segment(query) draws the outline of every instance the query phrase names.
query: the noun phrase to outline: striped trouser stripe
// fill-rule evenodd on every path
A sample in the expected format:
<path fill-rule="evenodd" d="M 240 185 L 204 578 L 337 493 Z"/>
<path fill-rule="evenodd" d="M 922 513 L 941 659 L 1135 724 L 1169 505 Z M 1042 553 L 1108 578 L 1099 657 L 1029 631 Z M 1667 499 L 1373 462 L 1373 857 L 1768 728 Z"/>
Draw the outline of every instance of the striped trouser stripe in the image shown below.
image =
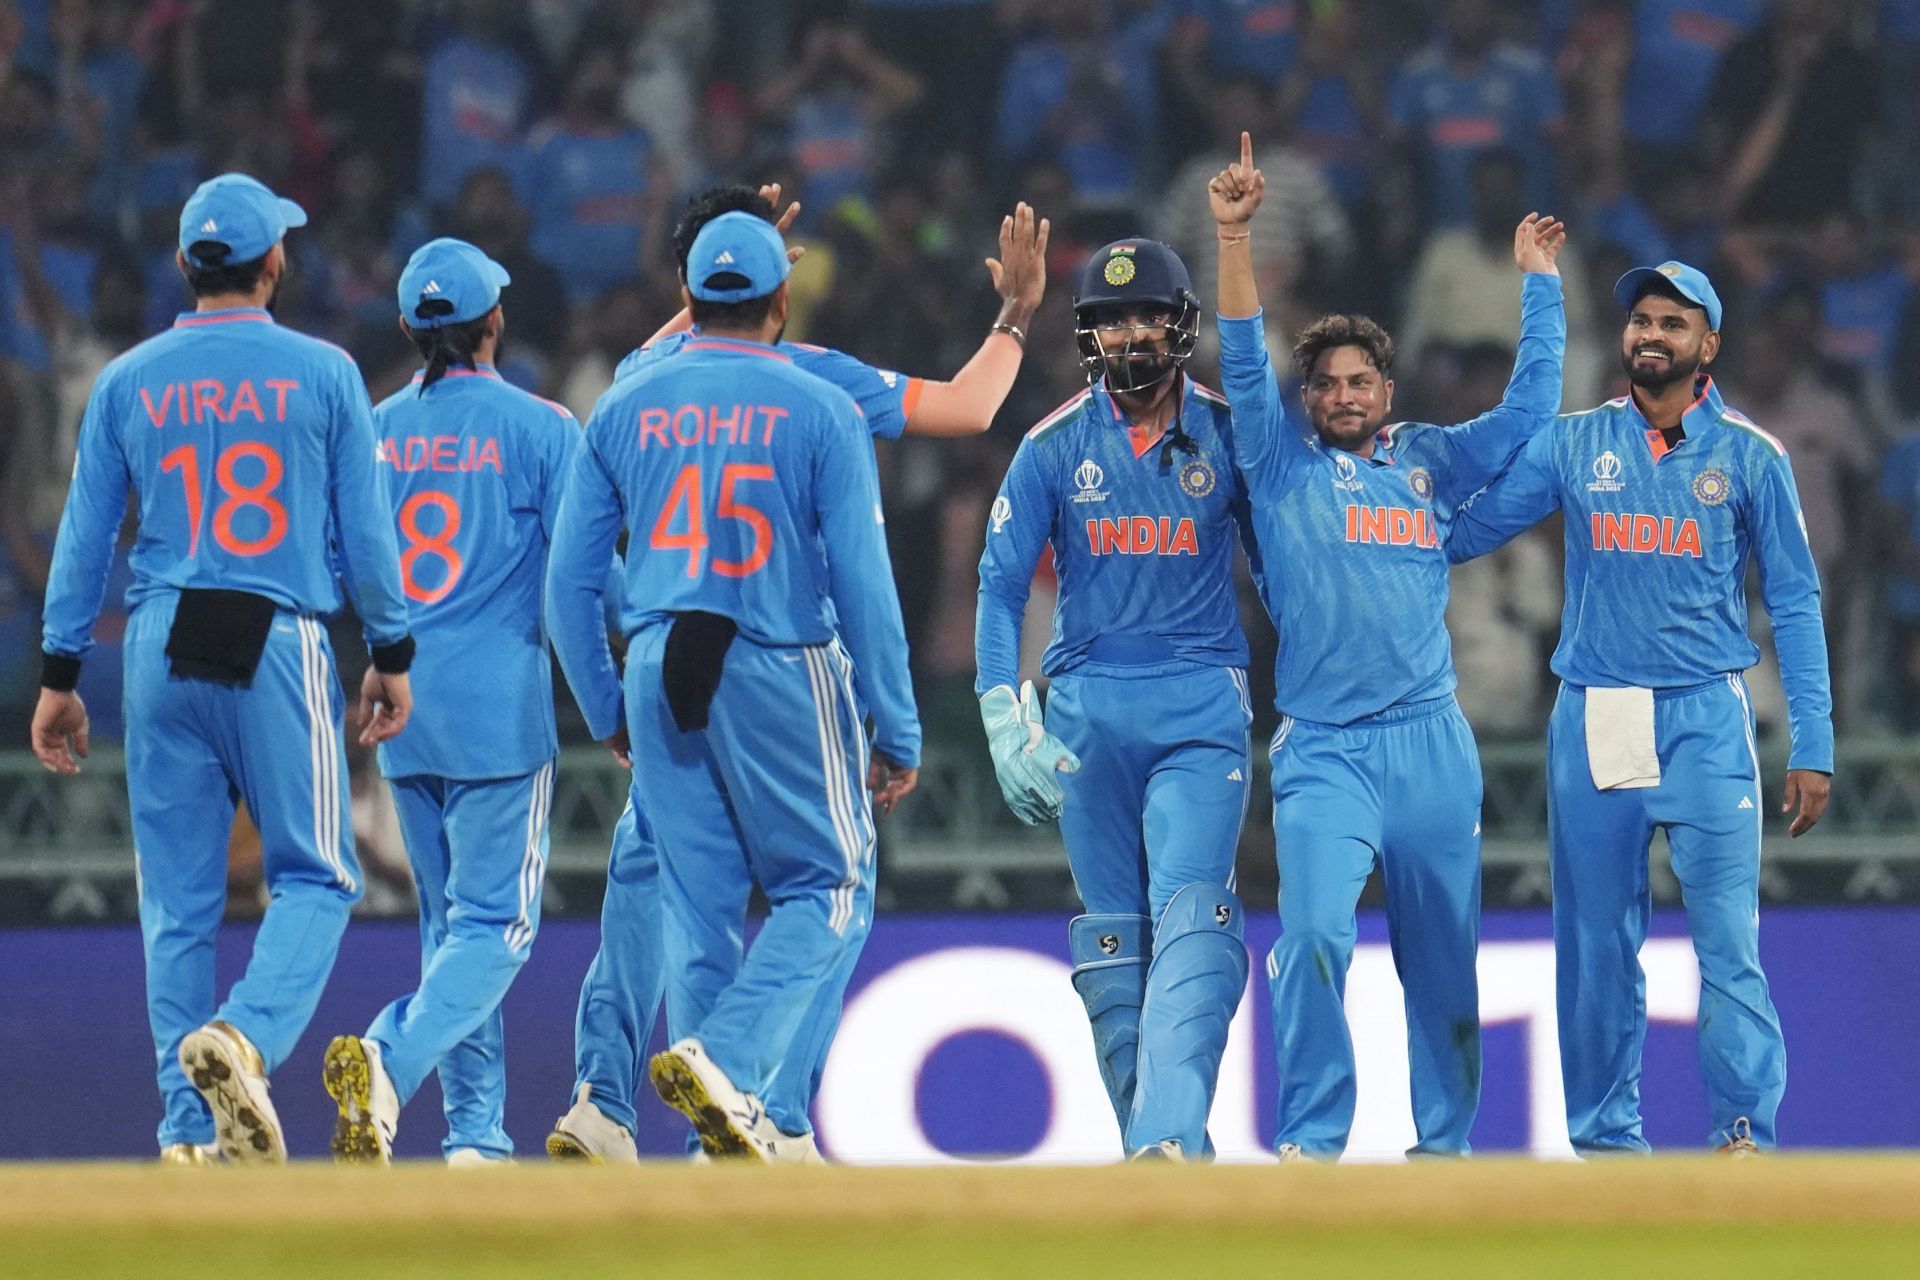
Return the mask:
<path fill-rule="evenodd" d="M 543 880 L 546 862 L 542 844 L 550 815 L 555 764 L 550 760 L 533 777 L 523 857 L 518 878 L 518 910 L 516 918 L 503 933 L 508 946 L 515 951 L 530 945 L 535 933 L 533 906 Z"/>
<path fill-rule="evenodd" d="M 324 634 L 317 619 L 303 616 L 295 619 L 301 647 L 303 699 L 309 721 L 309 740 L 315 849 L 341 886 L 351 892 L 358 888 L 345 866 L 341 848 L 341 798 L 339 768 L 341 750 L 330 695 L 332 680 Z"/>
<path fill-rule="evenodd" d="M 1762 798 L 1761 771 L 1754 732 L 1754 714 L 1751 706 L 1749 693 L 1741 676 L 1737 674 L 1727 674 L 1726 680 L 1742 710 L 1742 726 L 1753 767 L 1756 844 L 1756 864 L 1760 860 L 1763 841 L 1763 824 L 1764 806 Z"/>
<path fill-rule="evenodd" d="M 851 789 L 856 785 L 864 789 L 864 777 L 853 780 L 842 734 L 840 699 L 845 691 L 849 715 L 854 704 L 843 680 L 835 680 L 828 650 L 818 645 L 802 648 L 814 702 L 828 812 L 844 860 L 845 874 L 830 896 L 829 927 L 843 935 L 852 918 L 855 896 L 865 858 L 862 821 L 863 804 L 856 803 Z"/>

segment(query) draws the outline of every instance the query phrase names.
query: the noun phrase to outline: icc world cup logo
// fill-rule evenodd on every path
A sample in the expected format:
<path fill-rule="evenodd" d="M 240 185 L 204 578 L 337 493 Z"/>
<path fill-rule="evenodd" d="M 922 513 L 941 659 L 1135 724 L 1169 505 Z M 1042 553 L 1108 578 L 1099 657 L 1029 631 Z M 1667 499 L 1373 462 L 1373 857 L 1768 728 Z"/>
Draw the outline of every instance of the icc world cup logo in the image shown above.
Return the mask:
<path fill-rule="evenodd" d="M 1596 457 L 1592 465 L 1592 471 L 1595 479 L 1589 486 L 1590 492 L 1617 492 L 1624 487 L 1619 478 L 1622 470 L 1622 463 L 1618 455 L 1609 450 Z"/>
<path fill-rule="evenodd" d="M 1104 481 L 1104 474 L 1102 469 L 1090 459 L 1084 461 L 1077 469 L 1074 477 L 1077 487 L 1083 491 L 1090 491 L 1100 488 Z"/>

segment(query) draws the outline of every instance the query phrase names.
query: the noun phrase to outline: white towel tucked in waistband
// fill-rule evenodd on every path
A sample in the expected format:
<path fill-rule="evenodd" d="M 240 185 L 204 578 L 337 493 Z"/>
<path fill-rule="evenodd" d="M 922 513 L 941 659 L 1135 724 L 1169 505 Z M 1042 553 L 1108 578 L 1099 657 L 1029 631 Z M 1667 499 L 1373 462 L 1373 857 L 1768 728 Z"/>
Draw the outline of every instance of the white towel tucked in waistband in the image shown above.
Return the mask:
<path fill-rule="evenodd" d="M 1645 788 L 1659 786 L 1661 775 L 1654 730 L 1654 701 L 1652 689 L 1635 687 L 1619 688 L 1588 687 L 1585 691 L 1585 732 L 1590 771 L 1595 787 L 1601 790 Z"/>

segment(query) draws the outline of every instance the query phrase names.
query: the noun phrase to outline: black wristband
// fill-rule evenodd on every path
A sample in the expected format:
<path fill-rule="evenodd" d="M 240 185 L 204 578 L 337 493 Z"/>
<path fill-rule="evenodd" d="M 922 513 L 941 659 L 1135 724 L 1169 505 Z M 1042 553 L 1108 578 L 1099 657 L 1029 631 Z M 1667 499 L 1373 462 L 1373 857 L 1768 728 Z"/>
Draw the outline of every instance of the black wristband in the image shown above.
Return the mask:
<path fill-rule="evenodd" d="M 381 675 L 398 675 L 407 673 L 414 658 L 416 646 L 414 638 L 410 635 L 392 644 L 371 646 L 370 650 L 372 665 Z"/>
<path fill-rule="evenodd" d="M 83 661 L 77 656 L 44 652 L 40 684 L 43 688 L 60 693 L 72 692 L 76 689 Z"/>

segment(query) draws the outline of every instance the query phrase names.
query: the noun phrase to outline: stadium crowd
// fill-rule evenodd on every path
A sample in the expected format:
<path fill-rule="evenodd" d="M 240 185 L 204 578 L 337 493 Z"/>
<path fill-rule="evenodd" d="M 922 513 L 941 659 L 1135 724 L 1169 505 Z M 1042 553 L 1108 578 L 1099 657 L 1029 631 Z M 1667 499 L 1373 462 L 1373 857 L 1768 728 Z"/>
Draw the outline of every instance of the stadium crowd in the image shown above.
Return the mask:
<path fill-rule="evenodd" d="M 1920 730 L 1920 62 L 1920 0 L 842 0 L 0 0 L 0 735 L 22 747 L 36 686 L 41 597 L 85 394 L 104 363 L 192 306 L 172 259 L 179 206 L 200 179 L 225 170 L 250 171 L 308 208 L 278 317 L 352 351 L 377 399 L 401 385 L 418 361 L 395 327 L 394 282 L 410 251 L 436 233 L 467 237 L 512 271 L 504 374 L 587 415 L 618 361 L 679 307 L 667 229 L 689 194 L 718 181 L 779 181 L 802 202 L 790 334 L 911 374 L 946 376 L 975 349 L 995 309 L 984 269 L 1001 212 L 1022 198 L 1053 219 L 1052 281 L 1017 388 L 990 434 L 964 443 L 881 445 L 894 554 L 929 734 L 974 747 L 974 576 L 991 496 L 1023 430 L 1084 383 L 1071 335 L 1069 280 L 1094 245 L 1145 229 L 1185 255 L 1210 306 L 1212 229 L 1202 189 L 1245 127 L 1262 140 L 1269 193 L 1254 241 L 1274 350 L 1319 310 L 1368 310 L 1396 332 L 1400 415 L 1459 422 L 1498 400 L 1519 335 L 1508 242 L 1530 207 L 1567 219 L 1567 409 L 1619 394 L 1618 317 L 1608 289 L 1625 266 L 1677 257 L 1708 269 L 1727 302 L 1723 395 L 1788 444 L 1821 572 L 1841 731 Z M 1558 530 L 1547 527 L 1454 574 L 1451 615 L 1464 709 L 1482 736 L 1539 734 L 1561 595 Z M 116 735 L 120 580 L 113 585 L 84 689 L 100 738 Z M 1256 703 L 1274 640 L 1254 626 Z M 1759 715 L 1780 730 L 1779 687 L 1762 680 Z"/>

